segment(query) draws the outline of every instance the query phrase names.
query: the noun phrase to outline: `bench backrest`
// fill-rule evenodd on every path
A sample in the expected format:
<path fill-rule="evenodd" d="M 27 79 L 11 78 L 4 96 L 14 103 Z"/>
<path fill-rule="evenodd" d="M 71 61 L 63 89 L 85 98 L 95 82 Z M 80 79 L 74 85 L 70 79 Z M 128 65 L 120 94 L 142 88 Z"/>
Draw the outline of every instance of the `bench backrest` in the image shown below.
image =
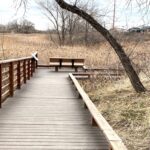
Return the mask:
<path fill-rule="evenodd" d="M 71 62 L 78 63 L 83 63 L 83 65 L 85 60 L 81 58 L 50 58 L 50 62 L 54 62 L 52 63 L 56 62 L 54 63 L 58 62 L 62 62 L 63 64 L 63 62 L 65 63 L 69 62 L 67 63 Z"/>

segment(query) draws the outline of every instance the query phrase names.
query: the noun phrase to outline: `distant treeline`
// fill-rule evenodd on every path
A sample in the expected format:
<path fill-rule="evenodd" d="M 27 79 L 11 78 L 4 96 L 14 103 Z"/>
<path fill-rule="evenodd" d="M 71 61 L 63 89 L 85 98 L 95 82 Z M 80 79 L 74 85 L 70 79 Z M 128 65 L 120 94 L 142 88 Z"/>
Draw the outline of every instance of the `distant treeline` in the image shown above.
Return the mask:
<path fill-rule="evenodd" d="M 59 20 L 58 19 L 56 28 L 51 29 L 44 31 L 42 31 L 35 29 L 35 25 L 30 21 L 26 20 L 23 20 L 19 22 L 16 20 L 10 22 L 6 25 L 0 25 L 0 33 L 21 33 L 26 34 L 39 33 L 43 33 L 47 34 L 48 39 L 57 45 L 77 45 L 79 44 L 88 46 L 91 45 L 99 44 L 105 42 L 105 40 L 103 36 L 102 36 L 93 28 L 85 21 L 84 21 L 76 16 L 72 16 L 71 14 L 71 17 L 66 17 L 68 18 L 63 21 L 62 21 L 64 25 L 59 25 L 61 24 Z M 109 31 L 115 36 L 117 40 L 122 41 L 139 41 L 142 39 L 143 41 L 149 39 L 149 26 L 147 26 L 142 28 L 141 27 L 140 32 L 144 34 L 139 34 L 139 29 L 140 28 L 130 28 L 129 30 L 119 29 L 110 29 Z M 143 29 L 147 29 L 146 30 L 142 30 Z"/>
<path fill-rule="evenodd" d="M 27 34 L 34 33 L 41 33 L 46 31 L 42 31 L 35 29 L 35 26 L 33 22 L 32 24 L 32 22 L 25 19 L 26 20 L 23 20 L 19 22 L 16 20 L 13 21 L 8 23 L 9 24 L 5 25 L 0 24 L 0 33 L 23 33 Z"/>

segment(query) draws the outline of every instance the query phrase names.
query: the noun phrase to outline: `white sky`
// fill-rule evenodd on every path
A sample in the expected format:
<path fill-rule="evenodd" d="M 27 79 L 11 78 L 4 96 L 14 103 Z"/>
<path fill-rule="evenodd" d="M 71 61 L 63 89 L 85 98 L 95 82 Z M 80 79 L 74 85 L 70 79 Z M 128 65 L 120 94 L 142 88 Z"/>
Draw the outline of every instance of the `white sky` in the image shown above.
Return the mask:
<path fill-rule="evenodd" d="M 144 15 L 139 12 L 136 5 L 133 5 L 132 10 L 131 8 L 127 8 L 127 5 L 125 5 L 125 0 L 117 0 L 117 10 L 116 15 L 117 13 L 116 20 L 116 26 L 120 28 L 129 28 L 133 26 L 148 25 L 150 25 L 150 12 L 149 15 Z M 29 5 L 28 8 L 27 12 L 24 17 L 25 18 L 28 20 L 32 21 L 37 29 L 45 30 L 46 28 L 47 30 L 50 25 L 50 24 L 46 17 L 43 15 L 41 11 L 38 7 L 34 2 L 34 0 L 31 0 Z M 21 20 L 23 17 L 23 12 L 21 9 L 16 15 L 16 10 L 12 0 L 1 0 L 0 5 L 0 24 L 6 24 L 11 21 L 16 19 Z M 96 6 L 100 9 L 105 9 L 110 10 L 108 16 L 110 17 L 105 18 L 106 25 L 110 27 L 112 23 L 113 5 L 113 0 L 96 0 Z"/>

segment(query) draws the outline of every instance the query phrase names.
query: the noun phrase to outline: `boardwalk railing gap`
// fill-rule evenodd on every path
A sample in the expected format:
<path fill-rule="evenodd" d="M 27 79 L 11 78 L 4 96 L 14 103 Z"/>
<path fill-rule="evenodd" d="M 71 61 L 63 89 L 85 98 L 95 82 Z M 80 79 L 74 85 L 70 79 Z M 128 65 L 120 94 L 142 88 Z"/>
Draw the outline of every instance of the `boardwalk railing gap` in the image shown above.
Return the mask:
<path fill-rule="evenodd" d="M 109 124 L 101 114 L 93 103 L 89 97 L 85 92 L 73 74 L 69 73 L 69 77 L 73 83 L 77 90 L 84 103 L 84 107 L 88 109 L 92 117 L 92 123 L 90 123 L 94 126 L 100 127 L 99 128 L 104 134 L 106 138 L 110 145 L 109 150 L 127 150 L 126 146 L 124 144 L 121 139 L 115 132 Z"/>

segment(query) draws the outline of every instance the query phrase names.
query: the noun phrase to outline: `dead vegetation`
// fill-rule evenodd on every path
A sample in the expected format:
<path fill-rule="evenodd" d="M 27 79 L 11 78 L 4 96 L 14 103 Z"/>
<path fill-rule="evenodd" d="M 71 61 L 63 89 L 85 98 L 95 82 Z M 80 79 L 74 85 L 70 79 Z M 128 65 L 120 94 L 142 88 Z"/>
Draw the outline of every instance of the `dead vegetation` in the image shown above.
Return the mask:
<path fill-rule="evenodd" d="M 15 57 L 27 56 L 31 55 L 32 52 L 38 51 L 39 55 L 40 63 L 44 64 L 48 64 L 49 60 L 48 58 L 51 57 L 55 56 L 70 57 L 85 58 L 86 60 L 86 65 L 93 68 L 113 68 L 111 67 L 116 68 L 121 67 L 120 62 L 118 58 L 112 49 L 110 45 L 102 40 L 103 41 L 96 45 L 87 47 L 83 45 L 69 46 L 65 46 L 59 47 L 52 42 L 50 41 L 50 37 L 46 34 L 4 34 L 4 38 L 2 33 L 1 35 L 0 33 L 0 41 L 3 41 L 3 52 L 2 50 L 2 43 L 0 46 L 0 59 L 17 58 Z M 142 60 L 139 63 L 140 54 L 146 53 L 146 57 L 148 53 L 150 56 L 149 48 L 148 46 L 150 41 L 146 40 L 142 41 L 139 38 L 138 42 L 133 39 L 136 35 L 133 35 L 135 36 L 129 39 L 129 35 L 125 38 L 124 36 L 124 40 L 121 40 L 123 46 L 126 50 L 126 52 L 130 57 L 133 61 L 136 64 L 141 66 L 141 62 Z M 142 34 L 141 36 L 143 39 L 143 35 L 147 40 L 147 35 Z M 4 52 L 5 58 L 3 58 L 3 54 Z"/>
<path fill-rule="evenodd" d="M 141 94 L 137 94 L 132 88 L 129 81 L 124 77 L 120 80 L 116 81 L 112 80 L 107 80 L 99 77 L 81 83 L 91 98 L 107 120 L 112 125 L 116 132 L 120 135 L 127 146 L 129 150 L 148 150 L 150 146 L 150 93 L 148 92 Z M 65 46 L 59 47 L 50 42 L 48 35 L 42 34 L 4 34 L 4 37 L 1 33 L 0 39 L 2 46 L 0 44 L 0 56 L 1 60 L 6 59 L 32 55 L 30 54 L 33 52 L 38 51 L 39 57 L 39 64 L 48 64 L 49 60 L 49 57 L 69 57 L 86 58 L 86 65 L 92 68 L 121 68 L 120 63 L 116 55 L 110 46 L 105 42 L 92 46 L 85 47 L 84 45 L 77 45 L 73 47 L 69 46 Z M 149 60 L 150 55 L 148 35 L 142 35 L 140 36 L 144 36 L 146 40 L 140 40 L 143 39 L 138 36 L 139 40 L 137 41 L 134 40 L 135 35 L 129 39 L 129 35 L 124 41 L 122 39 L 122 44 L 126 50 L 126 53 L 129 55 L 137 69 L 140 69 L 143 82 L 147 89 L 150 89 L 150 84 L 149 80 L 150 74 L 149 70 L 150 58 Z"/>
<path fill-rule="evenodd" d="M 81 83 L 83 87 L 106 119 L 110 124 L 123 140 L 129 150 L 148 150 L 150 147 L 150 97 L 150 93 L 149 91 L 145 93 L 141 94 L 137 94 L 131 87 L 130 82 L 125 78 L 122 79 L 117 81 L 109 80 L 105 80 L 102 78 L 98 78 L 100 79 L 92 79 L 88 81 L 81 81 Z M 148 77 L 143 74 L 141 74 L 142 79 L 145 86 L 149 89 L 150 89 L 150 83 Z"/>

